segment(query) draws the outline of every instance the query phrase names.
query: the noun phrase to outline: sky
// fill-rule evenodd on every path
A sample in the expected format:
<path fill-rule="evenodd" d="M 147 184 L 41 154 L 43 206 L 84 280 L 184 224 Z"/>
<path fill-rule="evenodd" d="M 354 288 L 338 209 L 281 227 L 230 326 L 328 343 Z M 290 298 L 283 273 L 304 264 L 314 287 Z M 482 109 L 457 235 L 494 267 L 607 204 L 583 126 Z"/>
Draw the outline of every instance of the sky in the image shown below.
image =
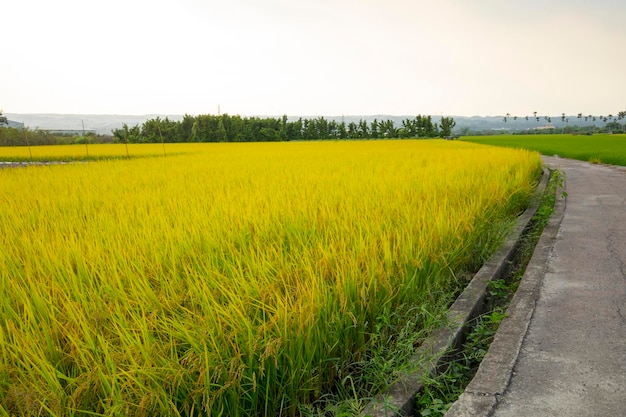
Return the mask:
<path fill-rule="evenodd" d="M 314 116 L 363 115 L 456 115 L 460 116 L 533 115 L 615 114 L 626 109 L 626 1 L 618 0 L 270 0 L 16 0 L 0 4 L 0 108 L 6 113 L 109 114 L 214 114 Z"/>

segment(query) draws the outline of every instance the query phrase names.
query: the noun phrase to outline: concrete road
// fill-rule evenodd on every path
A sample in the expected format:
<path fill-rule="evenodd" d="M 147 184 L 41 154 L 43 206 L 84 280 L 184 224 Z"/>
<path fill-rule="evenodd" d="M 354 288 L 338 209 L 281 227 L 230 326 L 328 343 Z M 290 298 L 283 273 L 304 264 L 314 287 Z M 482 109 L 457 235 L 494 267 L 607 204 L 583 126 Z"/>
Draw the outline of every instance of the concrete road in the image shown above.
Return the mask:
<path fill-rule="evenodd" d="M 543 160 L 550 166 L 565 171 L 567 197 L 564 215 L 547 268 L 535 310 L 508 388 L 493 414 L 499 417 L 516 416 L 626 416 L 626 169 L 548 157 Z"/>
<path fill-rule="evenodd" d="M 564 171 L 567 195 L 564 206 L 559 204 L 561 214 L 544 233 L 509 310 L 510 316 L 502 323 L 490 350 L 476 376 L 446 417 L 484 417 L 595 416 L 601 417 L 626 416 L 626 168 L 611 167 L 552 157 L 544 157 L 545 164 Z"/>

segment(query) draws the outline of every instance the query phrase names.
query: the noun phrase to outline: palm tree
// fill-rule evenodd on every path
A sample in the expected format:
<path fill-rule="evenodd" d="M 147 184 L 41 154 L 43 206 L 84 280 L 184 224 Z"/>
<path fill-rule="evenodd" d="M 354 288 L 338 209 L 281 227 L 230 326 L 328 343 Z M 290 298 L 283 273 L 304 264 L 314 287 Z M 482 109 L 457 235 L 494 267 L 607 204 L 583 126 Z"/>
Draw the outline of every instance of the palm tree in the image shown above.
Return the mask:
<path fill-rule="evenodd" d="M 529 116 L 527 116 L 529 115 L 525 116 L 526 124 L 526 129 L 528 132 L 529 128 L 528 124 L 529 120 Z"/>
<path fill-rule="evenodd" d="M 622 121 L 621 120 L 625 118 L 626 118 L 626 111 L 620 111 L 618 114 L 618 120 Z M 626 132 L 626 124 L 623 124 L 622 126 L 622 130 Z"/>

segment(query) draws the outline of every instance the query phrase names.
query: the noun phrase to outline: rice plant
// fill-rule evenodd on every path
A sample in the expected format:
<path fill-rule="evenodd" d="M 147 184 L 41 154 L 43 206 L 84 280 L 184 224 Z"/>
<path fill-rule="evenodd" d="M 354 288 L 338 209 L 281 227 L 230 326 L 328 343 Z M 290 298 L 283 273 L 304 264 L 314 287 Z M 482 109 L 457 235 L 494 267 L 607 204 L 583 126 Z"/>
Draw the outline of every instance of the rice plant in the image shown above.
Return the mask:
<path fill-rule="evenodd" d="M 488 253 L 502 223 L 525 208 L 541 169 L 538 153 L 439 140 L 421 141 L 314 142 L 180 145 L 182 154 L 148 158 L 103 160 L 89 163 L 0 170 L 0 414 L 70 416 L 300 415 L 304 408 L 336 392 L 347 378 L 356 378 L 376 351 L 402 333 L 426 331 L 432 315 L 446 306 L 462 272 L 476 267 Z"/>
<path fill-rule="evenodd" d="M 139 157 L 168 155 L 184 153 L 193 150 L 193 145 L 151 143 L 149 144 L 100 144 L 78 145 L 55 145 L 33 146 L 0 146 L 0 161 L 26 162 L 35 161 L 80 161 L 122 158 L 135 158 Z M 170 151 L 164 152 L 165 147 Z"/>

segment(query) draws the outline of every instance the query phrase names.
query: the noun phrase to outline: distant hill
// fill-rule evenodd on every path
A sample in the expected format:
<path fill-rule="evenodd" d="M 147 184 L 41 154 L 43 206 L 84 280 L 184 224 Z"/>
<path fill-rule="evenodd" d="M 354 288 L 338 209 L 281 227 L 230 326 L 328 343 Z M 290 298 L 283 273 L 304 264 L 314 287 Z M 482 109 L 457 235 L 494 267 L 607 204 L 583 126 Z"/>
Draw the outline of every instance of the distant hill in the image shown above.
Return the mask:
<path fill-rule="evenodd" d="M 159 115 L 155 114 L 145 115 L 94 115 L 72 114 L 20 114 L 4 113 L 8 119 L 24 123 L 26 127 L 31 129 L 56 130 L 94 130 L 99 134 L 112 134 L 112 130 L 120 128 L 125 123 L 132 127 L 137 124 L 141 125 L 147 120 L 156 118 L 157 116 L 163 119 L 167 116 L 171 120 L 182 120 L 183 115 Z"/>
<path fill-rule="evenodd" d="M 130 126 L 141 125 L 146 121 L 158 117 L 177 121 L 183 119 L 183 115 L 150 114 L 146 115 L 93 115 L 71 114 L 21 114 L 5 113 L 4 115 L 10 120 L 23 123 L 27 128 L 47 130 L 94 130 L 99 134 L 111 134 L 112 130 L 121 128 L 124 123 Z M 517 131 L 525 130 L 547 125 L 547 121 L 541 116 L 539 121 L 530 115 L 528 122 L 524 117 L 519 117 L 515 121 L 511 116 L 505 124 L 503 116 L 474 116 L 470 117 L 460 116 L 452 116 L 456 122 L 455 133 L 478 132 L 507 129 Z M 373 120 L 392 120 L 397 127 L 402 127 L 402 121 L 408 118 L 413 118 L 417 115 L 394 116 L 390 115 L 348 115 L 346 116 L 323 116 L 328 120 L 344 121 L 346 124 L 366 120 L 369 124 Z M 567 116 L 568 122 L 563 122 L 560 116 L 551 118 L 550 125 L 559 128 L 567 125 L 584 126 L 604 126 L 604 122 L 579 119 L 575 116 Z M 311 119 L 321 116 L 288 116 L 289 121 L 297 120 L 299 117 Z M 432 115 L 433 122 L 438 123 L 441 116 Z M 283 117 L 262 115 L 259 117 Z"/>

